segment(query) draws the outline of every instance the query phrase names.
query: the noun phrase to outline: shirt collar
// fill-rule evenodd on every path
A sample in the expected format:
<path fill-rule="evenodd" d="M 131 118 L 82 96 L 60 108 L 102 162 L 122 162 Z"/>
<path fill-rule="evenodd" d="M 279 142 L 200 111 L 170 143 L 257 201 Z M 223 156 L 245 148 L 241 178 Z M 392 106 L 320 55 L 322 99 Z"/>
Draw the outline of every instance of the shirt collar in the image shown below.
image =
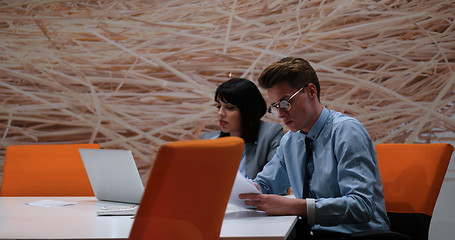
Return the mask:
<path fill-rule="evenodd" d="M 311 140 L 315 140 L 321 131 L 329 115 L 329 111 L 324 107 L 323 107 L 322 111 L 318 119 L 308 133 L 307 135 L 306 133 L 306 137 L 310 138 Z"/>

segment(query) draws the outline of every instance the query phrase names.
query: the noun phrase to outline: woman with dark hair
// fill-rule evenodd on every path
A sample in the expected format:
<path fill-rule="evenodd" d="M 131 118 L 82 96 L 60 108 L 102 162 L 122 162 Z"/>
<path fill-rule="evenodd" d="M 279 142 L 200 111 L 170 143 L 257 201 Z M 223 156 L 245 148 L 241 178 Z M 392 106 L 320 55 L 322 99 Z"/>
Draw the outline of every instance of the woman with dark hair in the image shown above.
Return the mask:
<path fill-rule="evenodd" d="M 233 78 L 221 84 L 216 90 L 214 99 L 218 110 L 217 115 L 219 122 L 220 130 L 204 134 L 201 138 L 205 139 L 216 138 L 226 136 L 235 136 L 243 138 L 245 142 L 245 148 L 243 157 L 239 167 L 240 172 L 249 178 L 254 179 L 264 166 L 267 163 L 272 159 L 283 135 L 283 129 L 281 125 L 276 123 L 264 122 L 261 119 L 268 109 L 264 99 L 256 85 L 251 81 L 241 78 Z"/>

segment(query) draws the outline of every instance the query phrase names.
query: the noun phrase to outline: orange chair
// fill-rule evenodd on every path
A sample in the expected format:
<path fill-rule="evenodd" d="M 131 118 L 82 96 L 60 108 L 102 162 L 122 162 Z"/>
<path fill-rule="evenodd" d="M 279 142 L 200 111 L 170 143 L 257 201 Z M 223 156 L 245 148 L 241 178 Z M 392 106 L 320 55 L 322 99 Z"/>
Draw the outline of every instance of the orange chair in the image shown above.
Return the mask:
<path fill-rule="evenodd" d="M 177 240 L 181 239 L 196 240 L 212 240 L 219 239 L 220 231 L 230 194 L 243 152 L 244 144 L 242 138 L 232 137 L 224 137 L 219 139 L 181 141 L 164 144 L 159 150 L 148 180 L 130 235 L 130 239 L 162 239 Z"/>
<path fill-rule="evenodd" d="M 391 230 L 396 233 L 401 233 L 413 240 L 427 240 L 430 223 L 434 207 L 440 191 L 454 147 L 450 144 L 444 143 L 436 143 L 432 144 L 377 144 L 376 149 L 378 162 L 383 182 L 383 189 L 385 198 L 386 210 L 391 223 Z M 374 234 L 358 234 L 357 239 L 398 239 L 396 234 L 389 232 L 378 234 L 373 238 Z"/>
<path fill-rule="evenodd" d="M 60 145 L 16 145 L 8 146 L 6 150 L 3 178 L 1 188 L 0 196 L 94 196 L 93 191 L 78 151 L 79 148 L 100 148 L 99 144 L 62 144 Z"/>

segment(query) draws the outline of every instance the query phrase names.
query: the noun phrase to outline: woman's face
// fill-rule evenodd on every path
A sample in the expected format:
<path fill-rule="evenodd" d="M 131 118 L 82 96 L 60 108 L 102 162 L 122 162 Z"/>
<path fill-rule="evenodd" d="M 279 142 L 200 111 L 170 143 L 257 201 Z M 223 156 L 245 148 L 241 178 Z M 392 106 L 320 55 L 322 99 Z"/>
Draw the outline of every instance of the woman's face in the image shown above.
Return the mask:
<path fill-rule="evenodd" d="M 220 99 L 218 98 L 216 102 L 216 106 L 218 110 L 217 115 L 219 122 L 220 127 L 222 132 L 228 133 L 232 136 L 235 136 L 240 137 L 241 135 L 241 116 L 240 111 L 238 107 L 232 104 L 224 102 Z"/>

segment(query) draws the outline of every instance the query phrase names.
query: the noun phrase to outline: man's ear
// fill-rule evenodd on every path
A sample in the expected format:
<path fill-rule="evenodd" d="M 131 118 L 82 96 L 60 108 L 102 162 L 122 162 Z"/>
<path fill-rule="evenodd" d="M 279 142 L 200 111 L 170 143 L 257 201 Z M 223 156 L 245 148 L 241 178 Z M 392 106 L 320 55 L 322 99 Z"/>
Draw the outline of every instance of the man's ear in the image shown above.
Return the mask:
<path fill-rule="evenodd" d="M 308 91 L 311 97 L 316 96 L 317 96 L 317 90 L 315 85 L 311 83 L 308 85 Z"/>

